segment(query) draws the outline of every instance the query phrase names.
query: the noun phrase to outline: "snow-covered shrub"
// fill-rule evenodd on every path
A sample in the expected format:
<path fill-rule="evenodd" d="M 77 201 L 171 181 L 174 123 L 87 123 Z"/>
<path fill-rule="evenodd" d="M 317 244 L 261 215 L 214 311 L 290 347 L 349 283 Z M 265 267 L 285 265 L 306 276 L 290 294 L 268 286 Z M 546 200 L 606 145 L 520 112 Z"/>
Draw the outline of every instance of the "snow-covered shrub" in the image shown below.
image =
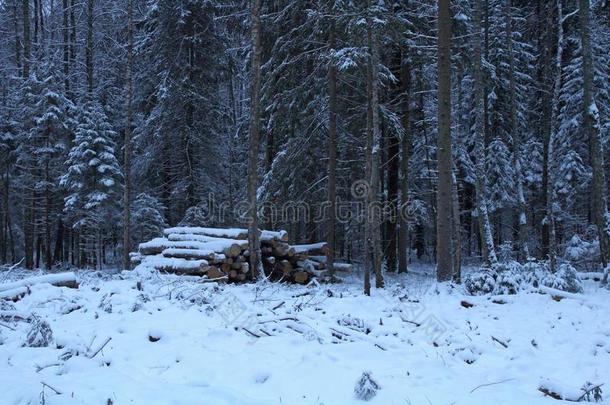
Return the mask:
<path fill-rule="evenodd" d="M 582 395 L 578 398 L 585 402 L 599 402 L 603 401 L 602 393 L 601 384 L 593 384 L 587 381 L 581 388 Z"/>
<path fill-rule="evenodd" d="M 498 259 L 502 262 L 507 262 L 511 261 L 515 259 L 514 254 L 514 248 L 512 243 L 510 242 L 506 242 L 498 246 L 497 251 Z"/>
<path fill-rule="evenodd" d="M 0 311 L 14 311 L 15 309 L 15 307 L 11 302 L 3 300 L 0 300 Z"/>
<path fill-rule="evenodd" d="M 482 268 L 467 275 L 464 281 L 464 286 L 467 293 L 471 295 L 498 294 L 515 294 L 519 291 L 530 286 L 536 288 L 544 286 L 572 293 L 582 292 L 582 283 L 574 267 L 566 262 L 559 264 L 555 273 L 551 272 L 547 262 L 531 260 L 522 265 L 517 262 L 500 263 L 491 268 Z"/>
<path fill-rule="evenodd" d="M 155 197 L 145 193 L 140 193 L 135 199 L 133 203 L 132 221 L 133 223 L 133 236 L 139 241 L 146 241 L 163 235 L 163 229 L 167 227 L 163 213 L 165 209 L 164 205 Z"/>
<path fill-rule="evenodd" d="M 496 282 L 494 290 L 494 294 L 516 294 L 521 289 L 523 284 L 522 267 L 518 262 L 510 261 L 512 262 L 500 263 L 493 267 L 496 274 Z"/>
<path fill-rule="evenodd" d="M 554 274 L 542 283 L 545 286 L 572 293 L 580 293 L 583 291 L 582 282 L 577 273 L 576 269 L 568 263 L 561 263 L 558 268 L 555 274 Z"/>
<path fill-rule="evenodd" d="M 377 393 L 380 388 L 379 384 L 372 378 L 371 372 L 365 371 L 358 380 L 354 390 L 356 398 L 360 400 L 367 401 L 371 400 Z"/>
<path fill-rule="evenodd" d="M 99 310 L 100 309 L 107 313 L 112 313 L 113 311 L 113 306 L 111 301 L 112 293 L 106 293 L 108 294 L 104 294 L 98 306 Z"/>
<path fill-rule="evenodd" d="M 526 283 L 536 288 L 542 286 L 553 288 L 563 291 L 575 293 L 582 292 L 582 282 L 578 276 L 576 269 L 570 264 L 566 262 L 560 263 L 557 268 L 555 273 L 551 273 L 548 262 L 542 262 L 530 261 L 523 266 L 523 276 Z"/>
<path fill-rule="evenodd" d="M 495 290 L 497 274 L 492 268 L 482 268 L 471 273 L 467 274 L 464 280 L 464 286 L 467 293 L 471 295 L 481 295 L 490 294 Z"/>
<path fill-rule="evenodd" d="M 210 210 L 208 206 L 204 204 L 200 204 L 195 206 L 190 207 L 187 209 L 183 218 L 178 224 L 178 226 L 183 227 L 200 227 L 213 226 L 214 224 L 210 221 L 211 219 Z"/>
<path fill-rule="evenodd" d="M 34 318 L 32 322 L 31 328 L 26 337 L 26 342 L 25 340 L 24 346 L 31 347 L 48 347 L 53 339 L 53 334 L 52 330 L 50 326 L 46 321 L 36 318 Z"/>
<path fill-rule="evenodd" d="M 564 258 L 579 268 L 588 268 L 594 271 L 600 260 L 600 254 L 599 243 L 595 234 L 590 236 L 591 237 L 591 241 L 584 238 L 576 234 L 564 245 Z"/>
<path fill-rule="evenodd" d="M 337 320 L 337 324 L 348 328 L 354 330 L 367 334 L 371 332 L 372 328 L 367 322 L 359 318 L 351 317 L 351 314 Z"/>

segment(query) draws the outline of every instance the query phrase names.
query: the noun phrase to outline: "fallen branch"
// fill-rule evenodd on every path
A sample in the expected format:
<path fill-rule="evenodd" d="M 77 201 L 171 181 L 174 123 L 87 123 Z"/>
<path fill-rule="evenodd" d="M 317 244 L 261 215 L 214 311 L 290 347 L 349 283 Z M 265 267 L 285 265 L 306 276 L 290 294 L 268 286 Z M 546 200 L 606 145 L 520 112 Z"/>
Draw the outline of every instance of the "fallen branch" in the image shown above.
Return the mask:
<path fill-rule="evenodd" d="M 25 321 L 27 322 L 31 320 L 32 316 L 31 314 L 26 314 L 21 312 L 15 311 L 0 311 L 0 320 L 6 322 Z"/>
<path fill-rule="evenodd" d="M 110 342 L 112 338 L 110 337 L 108 337 L 102 345 L 92 354 L 87 357 L 90 359 L 92 359 L 97 356 L 98 353 Z"/>
<path fill-rule="evenodd" d="M 496 385 L 510 381 L 514 380 L 514 378 L 511 378 L 507 379 L 495 382 L 484 384 L 478 386 L 474 388 L 469 392 L 472 393 L 478 389 L 481 388 L 489 386 Z"/>
<path fill-rule="evenodd" d="M 493 341 L 497 342 L 498 343 L 504 347 L 504 348 L 508 348 L 508 345 L 504 342 L 500 340 L 492 335 L 491 337 Z"/>
<path fill-rule="evenodd" d="M 42 387 L 46 387 L 50 389 L 56 393 L 58 395 L 62 395 L 62 392 L 43 382 L 40 383 L 44 386 Z"/>
<path fill-rule="evenodd" d="M 246 328 L 244 327 L 242 327 L 243 330 L 252 336 L 258 338 L 262 337 L 261 336 L 252 332 Z"/>

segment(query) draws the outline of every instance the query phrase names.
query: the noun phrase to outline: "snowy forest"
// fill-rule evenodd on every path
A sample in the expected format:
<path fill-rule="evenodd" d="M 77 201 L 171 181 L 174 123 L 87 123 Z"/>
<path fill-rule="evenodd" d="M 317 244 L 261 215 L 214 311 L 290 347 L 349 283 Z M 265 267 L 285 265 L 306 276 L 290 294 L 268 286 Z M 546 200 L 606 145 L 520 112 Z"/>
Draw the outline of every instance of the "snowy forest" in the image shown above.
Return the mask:
<path fill-rule="evenodd" d="M 0 386 L 23 378 L 35 387 L 9 389 L 7 403 L 201 403 L 284 403 L 323 404 L 371 401 L 378 403 L 496 404 L 602 401 L 602 386 L 609 381 L 610 331 L 606 321 L 610 307 L 610 0 L 0 0 L 0 359 L 12 368 L 0 374 Z M 220 349 L 211 362 L 234 361 L 224 349 L 260 342 L 235 359 L 249 375 L 224 370 L 211 382 L 181 381 L 209 351 L 198 346 L 176 355 L 172 350 L 198 341 L 192 331 L 175 332 L 172 319 L 202 327 Z M 156 348 L 153 356 L 138 347 L 138 371 L 158 382 L 168 377 L 182 395 L 120 381 L 132 359 L 121 357 L 137 346 L 135 328 Z M 268 371 L 252 370 L 276 346 L 296 362 L 304 349 L 289 349 L 289 335 L 322 350 L 301 365 L 283 365 L 280 355 L 270 355 Z M 461 377 L 407 384 L 411 372 L 429 380 L 442 368 Z M 337 391 L 318 385 L 335 374 L 334 355 L 342 362 Z M 26 346 L 48 350 L 12 359 L 11 351 Z M 303 387 L 288 378 L 291 366 L 306 374 Z M 398 370 L 402 355 L 420 369 Z M 241 388 L 219 381 L 236 377 L 246 380 Z M 83 321 L 90 330 L 75 338 L 71 334 Z M 69 385 L 70 378 L 84 378 L 82 390 Z M 430 364 L 429 351 L 437 352 L 442 364 Z M 172 377 L 148 374 L 159 366 Z M 421 347 L 424 354 L 411 354 L 405 345 Z M 98 378 L 104 378 L 108 389 L 93 388 Z M 339 352 L 326 352 L 332 345 L 346 347 Z M 555 366 L 557 352 L 569 354 Z"/>

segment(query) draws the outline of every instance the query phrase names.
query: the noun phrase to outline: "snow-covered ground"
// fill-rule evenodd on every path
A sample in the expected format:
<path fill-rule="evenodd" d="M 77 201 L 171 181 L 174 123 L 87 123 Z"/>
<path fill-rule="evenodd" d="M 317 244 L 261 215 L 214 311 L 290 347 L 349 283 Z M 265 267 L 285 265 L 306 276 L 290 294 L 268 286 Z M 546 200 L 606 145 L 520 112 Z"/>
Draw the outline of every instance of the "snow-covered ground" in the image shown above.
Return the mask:
<path fill-rule="evenodd" d="M 80 289 L 34 286 L 30 295 L 11 305 L 0 304 L 0 404 L 338 404 L 361 403 L 354 395 L 354 386 L 364 371 L 369 371 L 380 388 L 370 404 L 486 404 L 558 404 L 538 391 L 541 384 L 576 395 L 585 382 L 610 384 L 610 292 L 588 283 L 584 294 L 556 301 L 551 296 L 534 292 L 502 297 L 469 297 L 446 285 L 438 287 L 428 275 L 416 274 L 387 280 L 386 290 L 374 290 L 371 298 L 362 295 L 360 281 L 356 276 L 339 285 L 303 286 L 264 283 L 256 285 L 221 285 L 201 283 L 197 278 L 171 276 L 145 272 L 114 274 L 80 272 Z M 53 332 L 53 344 L 42 348 L 23 347 L 32 322 L 7 319 L 9 315 L 36 316 L 48 322 Z M 0 274 L 0 281 L 14 281 L 18 276 Z M 466 309 L 461 301 L 466 300 L 475 306 Z"/>

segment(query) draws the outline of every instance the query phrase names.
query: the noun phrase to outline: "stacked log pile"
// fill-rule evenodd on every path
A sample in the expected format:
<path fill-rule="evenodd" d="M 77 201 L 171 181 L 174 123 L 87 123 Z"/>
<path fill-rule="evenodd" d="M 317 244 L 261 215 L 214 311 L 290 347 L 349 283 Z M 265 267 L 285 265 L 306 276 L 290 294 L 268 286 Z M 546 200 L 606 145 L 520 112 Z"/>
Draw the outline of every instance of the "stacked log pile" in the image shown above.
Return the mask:
<path fill-rule="evenodd" d="M 164 236 L 139 245 L 139 251 L 131 255 L 133 263 L 165 272 L 180 274 L 201 275 L 211 280 L 241 282 L 252 279 L 249 263 L 249 248 L 247 238 L 247 230 L 234 228 L 225 229 L 194 227 L 177 227 L 164 230 Z M 306 284 L 314 277 L 324 275 L 326 271 L 325 257 L 328 246 L 324 243 L 291 246 L 288 242 L 288 234 L 284 231 L 264 231 L 260 234 L 262 262 L 265 273 L 270 279 Z M 335 264 L 335 269 L 341 271 L 351 271 L 351 264 Z"/>

